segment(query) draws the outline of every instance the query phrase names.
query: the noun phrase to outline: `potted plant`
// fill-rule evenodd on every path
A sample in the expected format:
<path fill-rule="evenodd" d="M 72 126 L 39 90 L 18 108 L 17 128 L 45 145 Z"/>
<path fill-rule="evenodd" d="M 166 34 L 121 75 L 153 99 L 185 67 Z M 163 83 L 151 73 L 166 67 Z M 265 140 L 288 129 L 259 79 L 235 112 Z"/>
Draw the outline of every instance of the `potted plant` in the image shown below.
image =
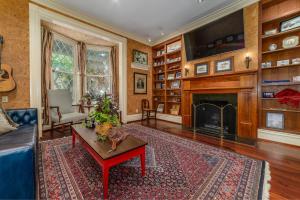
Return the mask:
<path fill-rule="evenodd" d="M 92 101 L 92 98 L 90 94 L 88 93 L 86 93 L 82 98 L 85 102 L 86 100 L 86 104 L 88 105 L 91 105 Z"/>
<path fill-rule="evenodd" d="M 96 132 L 98 135 L 98 139 L 102 141 L 106 140 L 109 132 L 112 127 L 119 127 L 120 125 L 118 114 L 118 106 L 111 101 L 107 96 L 103 96 L 105 97 L 99 97 L 97 103 L 95 107 L 95 110 L 90 113 L 89 116 L 95 123 L 95 128 Z"/>

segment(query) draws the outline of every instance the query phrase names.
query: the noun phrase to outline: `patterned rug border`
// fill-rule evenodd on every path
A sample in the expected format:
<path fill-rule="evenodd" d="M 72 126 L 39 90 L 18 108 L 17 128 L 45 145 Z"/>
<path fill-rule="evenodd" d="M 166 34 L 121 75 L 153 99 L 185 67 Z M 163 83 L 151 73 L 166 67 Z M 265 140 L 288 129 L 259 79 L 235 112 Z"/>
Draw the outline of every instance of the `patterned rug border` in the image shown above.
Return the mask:
<path fill-rule="evenodd" d="M 215 146 L 211 144 L 199 141 L 196 141 L 190 138 L 180 137 L 182 136 L 175 135 L 164 130 L 152 129 L 154 128 L 149 127 L 136 123 L 129 123 L 131 124 L 126 124 L 124 125 L 125 127 L 133 125 L 137 127 L 141 127 L 156 131 L 158 131 L 169 137 L 171 137 L 182 140 L 182 141 L 189 142 L 193 143 L 194 145 L 198 145 L 200 144 L 205 146 L 209 146 L 217 151 L 223 151 L 229 154 L 241 156 L 245 158 L 250 158 L 254 160 L 261 161 L 262 163 L 261 177 L 259 185 L 258 199 L 262 200 L 269 199 L 270 199 L 270 195 L 271 183 L 270 185 L 271 178 L 271 174 L 269 162 L 241 154 L 230 149 L 225 149 Z M 39 145 L 43 144 L 44 143 L 54 143 L 57 141 L 72 137 L 73 136 L 65 136 L 61 138 L 52 139 L 41 141 L 39 141 Z"/>
<path fill-rule="evenodd" d="M 263 167 L 261 167 L 265 170 L 262 170 L 261 175 L 260 185 L 259 194 L 259 199 L 266 200 L 270 199 L 270 195 L 271 183 L 270 185 L 271 178 L 271 174 L 269 162 L 265 160 L 261 160 L 253 157 L 244 155 L 236 152 L 230 149 L 223 149 L 204 142 L 196 141 L 192 139 L 178 136 L 179 135 L 175 135 L 164 130 L 158 130 L 159 131 L 170 136 L 174 137 L 178 139 L 183 139 L 187 141 L 191 142 L 195 144 L 199 144 L 207 145 L 215 149 L 224 151 L 232 154 L 241 156 L 257 160 L 262 161 Z M 131 123 L 132 125 L 144 127 L 155 130 L 157 130 L 137 123 Z M 127 126 L 128 124 L 124 125 Z"/>

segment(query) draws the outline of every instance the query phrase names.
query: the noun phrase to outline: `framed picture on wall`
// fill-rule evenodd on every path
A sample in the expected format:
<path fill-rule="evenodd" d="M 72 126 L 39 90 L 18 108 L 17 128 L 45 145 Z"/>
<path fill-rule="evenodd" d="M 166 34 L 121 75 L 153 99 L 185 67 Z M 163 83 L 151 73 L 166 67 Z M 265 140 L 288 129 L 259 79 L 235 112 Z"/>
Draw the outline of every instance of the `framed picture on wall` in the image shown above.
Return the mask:
<path fill-rule="evenodd" d="M 194 65 L 195 69 L 194 72 L 195 70 L 195 76 L 206 75 L 209 73 L 209 63 L 207 62 L 205 63 L 198 63 Z"/>
<path fill-rule="evenodd" d="M 231 57 L 226 59 L 220 60 L 215 61 L 215 71 L 216 73 L 223 72 L 228 72 L 233 71 L 233 57 Z"/>
<path fill-rule="evenodd" d="M 284 114 L 282 113 L 267 112 L 266 115 L 266 126 L 267 128 L 280 129 L 284 129 Z"/>
<path fill-rule="evenodd" d="M 135 71 L 134 76 L 134 94 L 147 94 L 147 74 L 136 73 Z"/>
<path fill-rule="evenodd" d="M 142 52 L 138 50 L 134 49 L 133 52 L 133 61 L 131 62 L 143 65 L 148 65 L 148 54 L 144 52 Z"/>

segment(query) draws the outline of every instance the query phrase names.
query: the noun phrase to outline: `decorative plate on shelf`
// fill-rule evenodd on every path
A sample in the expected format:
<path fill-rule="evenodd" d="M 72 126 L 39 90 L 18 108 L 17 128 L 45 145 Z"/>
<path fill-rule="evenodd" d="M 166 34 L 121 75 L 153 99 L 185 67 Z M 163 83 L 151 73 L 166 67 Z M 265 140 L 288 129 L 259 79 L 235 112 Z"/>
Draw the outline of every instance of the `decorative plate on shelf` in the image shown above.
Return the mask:
<path fill-rule="evenodd" d="M 291 48 L 297 46 L 299 43 L 299 36 L 290 36 L 292 37 L 288 37 L 283 40 L 283 45 L 282 43 L 283 48 Z"/>

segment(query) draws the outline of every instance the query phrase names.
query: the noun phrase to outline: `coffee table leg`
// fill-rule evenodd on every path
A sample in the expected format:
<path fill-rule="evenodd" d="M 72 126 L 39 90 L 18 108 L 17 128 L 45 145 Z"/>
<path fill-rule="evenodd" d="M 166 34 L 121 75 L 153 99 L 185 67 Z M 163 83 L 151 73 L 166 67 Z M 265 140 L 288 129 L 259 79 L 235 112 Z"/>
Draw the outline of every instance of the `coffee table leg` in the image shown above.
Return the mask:
<path fill-rule="evenodd" d="M 142 176 L 145 176 L 145 149 L 144 147 L 142 154 L 140 154 L 141 168 L 142 172 Z"/>
<path fill-rule="evenodd" d="M 75 147 L 75 143 L 76 137 L 74 130 L 72 130 L 72 147 L 74 148 Z"/>
<path fill-rule="evenodd" d="M 103 193 L 104 195 L 104 199 L 107 199 L 108 197 L 108 193 L 109 177 L 109 168 L 102 168 L 103 172 L 103 181 L 102 185 L 103 183 L 103 187 L 104 193 Z"/>

